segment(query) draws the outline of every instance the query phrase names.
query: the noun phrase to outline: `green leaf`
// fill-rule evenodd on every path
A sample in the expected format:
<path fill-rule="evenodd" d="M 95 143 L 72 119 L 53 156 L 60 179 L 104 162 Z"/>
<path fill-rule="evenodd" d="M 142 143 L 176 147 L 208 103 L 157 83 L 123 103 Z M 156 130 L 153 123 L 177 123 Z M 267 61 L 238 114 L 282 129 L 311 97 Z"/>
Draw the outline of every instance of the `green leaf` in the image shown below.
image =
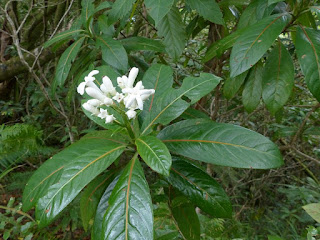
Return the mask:
<path fill-rule="evenodd" d="M 173 157 L 173 164 L 171 168 L 170 176 L 168 178 L 169 183 L 176 188 L 181 192 L 190 200 L 203 211 L 212 216 L 218 218 L 230 218 L 232 215 L 232 208 L 231 203 L 228 197 L 222 187 L 211 177 L 205 172 L 193 163 L 185 161 L 181 158 L 177 157 Z"/>
<path fill-rule="evenodd" d="M 97 46 L 101 47 L 102 54 L 102 58 L 106 63 L 115 68 L 120 70 L 127 71 L 128 67 L 128 59 L 127 54 L 124 48 L 120 42 L 109 37 L 103 36 L 98 36 L 96 42 Z"/>
<path fill-rule="evenodd" d="M 167 146 L 172 152 L 186 157 L 201 161 L 218 165 L 243 168 L 265 169 L 278 167 L 282 165 L 283 161 L 279 150 L 275 144 L 265 137 L 257 133 L 239 126 L 228 124 L 212 122 L 204 119 L 186 120 L 172 125 L 163 129 L 158 136 Z"/>
<path fill-rule="evenodd" d="M 296 49 L 298 57 L 299 62 L 301 66 L 302 71 L 305 76 L 305 80 L 309 89 L 315 98 L 320 102 L 320 59 L 319 61 L 320 53 L 320 45 L 319 41 L 320 37 L 320 33 L 319 30 L 315 30 L 310 28 L 306 28 L 302 26 L 297 28 L 296 45 Z"/>
<path fill-rule="evenodd" d="M 291 94 L 294 83 L 294 66 L 293 62 L 289 53 L 283 45 L 279 41 L 269 55 L 267 60 L 265 66 L 262 76 L 263 81 L 262 90 L 262 96 L 268 110 L 274 115 L 278 110 L 282 108 L 289 98 Z"/>
<path fill-rule="evenodd" d="M 193 205 L 191 205 L 185 197 L 178 197 L 173 199 L 170 207 L 172 212 L 172 214 L 179 228 L 180 234 L 182 234 L 184 238 L 184 239 L 193 240 L 200 240 L 200 224 L 199 219 L 195 211 L 195 209 Z"/>
<path fill-rule="evenodd" d="M 107 8 L 109 8 L 113 5 L 111 5 L 112 3 L 105 1 L 103 2 L 101 2 L 95 10 L 95 12 L 97 12 Z"/>
<path fill-rule="evenodd" d="M 98 24 L 99 28 L 102 33 L 104 37 L 108 37 L 112 38 L 113 34 L 114 36 L 115 30 L 114 25 L 109 25 L 108 23 L 108 19 L 106 15 L 100 15 L 98 18 Z"/>
<path fill-rule="evenodd" d="M 84 27 L 87 27 L 88 23 L 89 20 L 90 22 L 90 18 L 94 13 L 94 3 L 93 5 L 94 0 L 82 0 L 81 3 L 82 8 L 81 15 L 82 23 Z"/>
<path fill-rule="evenodd" d="M 233 78 L 227 78 L 223 86 L 223 95 L 228 99 L 232 99 L 236 94 L 239 90 L 240 88 L 243 84 L 245 80 L 248 73 L 248 71 L 245 71 L 245 72 Z"/>
<path fill-rule="evenodd" d="M 230 61 L 231 77 L 234 77 L 244 72 L 252 67 L 263 55 L 269 48 L 282 31 L 289 21 L 291 17 L 287 14 L 277 14 L 264 18 L 248 28 L 242 34 L 237 40 L 234 45 L 231 52 Z"/>
<path fill-rule="evenodd" d="M 27 211 L 31 209 L 38 201 L 41 197 L 45 195 L 47 191 L 50 186 L 55 184 L 60 178 L 62 173 L 68 164 L 75 161 L 78 157 L 87 154 L 87 150 L 98 144 L 115 143 L 127 144 L 114 135 L 112 140 L 112 132 L 108 131 L 101 131 L 88 134 L 82 138 L 77 142 L 68 147 L 61 152 L 55 155 L 45 162 L 32 176 L 27 183 L 23 193 L 23 211 Z"/>
<path fill-rule="evenodd" d="M 82 37 L 76 41 L 70 46 L 66 49 L 60 58 L 57 66 L 54 81 L 54 86 L 63 86 L 64 83 L 68 76 L 72 63 L 75 59 L 76 58 L 79 51 L 84 40 L 84 37 Z"/>
<path fill-rule="evenodd" d="M 98 240 L 102 238 L 103 238 L 103 233 L 102 229 L 103 225 L 103 221 L 105 213 L 109 205 L 108 201 L 113 189 L 119 180 L 120 174 L 118 174 L 109 185 L 103 194 L 100 200 L 96 211 L 93 227 L 91 234 L 91 238 L 94 240 Z"/>
<path fill-rule="evenodd" d="M 46 48 L 57 42 L 62 41 L 67 39 L 71 39 L 71 37 L 80 33 L 84 32 L 84 30 L 80 29 L 72 29 L 68 30 L 56 35 L 56 36 L 46 42 L 43 46 Z"/>
<path fill-rule="evenodd" d="M 119 19 L 123 18 L 125 15 L 129 13 L 135 0 L 116 0 L 113 4 L 108 16 L 109 18 L 109 25 L 113 24 L 115 22 Z"/>
<path fill-rule="evenodd" d="M 151 169 L 163 175 L 169 176 L 169 173 L 172 161 L 170 153 L 165 144 L 163 143 L 157 138 L 153 136 L 142 136 L 135 140 L 138 152 L 141 157 Z"/>
<path fill-rule="evenodd" d="M 246 8 L 242 14 L 239 20 L 239 22 L 237 26 L 238 30 L 249 26 L 252 25 L 263 18 L 270 15 L 274 7 L 274 3 L 273 5 L 268 7 L 268 2 L 265 0 L 253 0 Z"/>
<path fill-rule="evenodd" d="M 143 37 L 131 37 L 123 39 L 122 38 L 121 42 L 127 51 L 148 51 L 163 52 L 165 51 L 165 47 L 164 46 L 160 40 L 151 39 Z"/>
<path fill-rule="evenodd" d="M 239 37 L 240 36 L 244 33 L 246 29 L 239 29 L 241 30 L 236 30 L 236 31 L 221 39 L 211 44 L 206 53 L 202 61 L 205 62 L 207 62 L 213 58 L 217 56 L 221 56 L 227 49 L 231 48 Z"/>
<path fill-rule="evenodd" d="M 214 75 L 206 73 L 201 73 L 199 77 L 188 77 L 184 79 L 182 86 L 178 89 L 169 89 L 163 94 L 158 99 L 154 104 L 153 110 L 148 113 L 145 118 L 141 129 L 143 130 L 142 134 L 145 134 L 149 128 L 153 125 L 157 123 L 167 124 L 171 121 L 178 117 L 188 108 L 190 104 L 181 99 L 182 96 L 186 96 L 191 99 L 191 103 L 195 102 L 205 95 L 218 85 L 220 78 Z"/>
<path fill-rule="evenodd" d="M 224 24 L 223 16 L 218 4 L 217 4 L 215 0 L 186 0 L 186 2 L 191 8 L 196 10 L 199 14 L 201 16 L 205 19 L 217 24 Z"/>
<path fill-rule="evenodd" d="M 124 170 L 112 192 L 112 193 L 108 201 L 109 205 L 104 218 L 103 227 L 104 239 L 112 240 L 115 239 L 144 239 L 148 240 L 153 239 L 153 226 L 152 203 L 147 181 L 146 180 L 143 171 L 136 154 Z"/>
<path fill-rule="evenodd" d="M 201 118 L 210 119 L 210 117 L 205 113 L 199 110 L 197 110 L 193 108 L 189 107 L 191 108 L 189 108 L 180 116 L 184 119 L 196 119 Z"/>
<path fill-rule="evenodd" d="M 303 206 L 303 208 L 313 219 L 319 223 L 320 223 L 320 203 L 314 203 L 310 204 Z"/>
<path fill-rule="evenodd" d="M 95 215 L 96 210 L 100 200 L 104 192 L 106 187 L 112 182 L 114 174 L 114 171 L 108 171 L 106 174 L 99 176 L 90 183 L 83 192 L 80 202 L 80 209 L 81 217 L 84 229 L 87 231 L 91 221 Z"/>
<path fill-rule="evenodd" d="M 166 47 L 166 50 L 170 57 L 177 59 L 182 53 L 184 49 L 186 41 L 186 35 L 183 23 L 181 19 L 181 15 L 176 7 L 172 7 L 172 8 L 169 12 L 156 26 L 157 27 L 159 36 L 164 37 L 163 41 Z"/>
<path fill-rule="evenodd" d="M 93 137 L 82 142 L 82 149 L 83 153 L 79 155 L 79 145 L 75 152 L 75 150 L 71 151 L 67 148 L 58 155 L 65 160 L 68 159 L 68 162 L 64 166 L 59 181 L 47 188 L 43 196 L 38 201 L 36 208 L 36 217 L 39 222 L 39 227 L 47 226 L 77 195 L 86 185 L 105 169 L 123 152 L 125 145 L 116 142 L 112 139 Z"/>
<path fill-rule="evenodd" d="M 171 67 L 165 65 L 159 64 L 153 64 L 146 72 L 142 80 L 143 84 L 144 85 L 146 89 L 155 89 L 155 94 L 150 97 L 149 99 L 144 102 L 144 112 L 148 111 L 149 113 L 154 106 L 153 103 L 157 101 L 157 100 L 166 90 L 172 86 L 173 82 L 173 72 Z"/>
<path fill-rule="evenodd" d="M 260 102 L 262 91 L 262 81 L 263 67 L 261 63 L 258 63 L 251 69 L 247 78 L 242 94 L 242 99 L 245 110 L 250 113 L 251 112 L 256 109 Z"/>
<path fill-rule="evenodd" d="M 144 2 L 146 6 L 147 10 L 152 18 L 154 19 L 156 25 L 166 16 L 170 10 L 174 2 L 174 0 L 145 0 Z"/>

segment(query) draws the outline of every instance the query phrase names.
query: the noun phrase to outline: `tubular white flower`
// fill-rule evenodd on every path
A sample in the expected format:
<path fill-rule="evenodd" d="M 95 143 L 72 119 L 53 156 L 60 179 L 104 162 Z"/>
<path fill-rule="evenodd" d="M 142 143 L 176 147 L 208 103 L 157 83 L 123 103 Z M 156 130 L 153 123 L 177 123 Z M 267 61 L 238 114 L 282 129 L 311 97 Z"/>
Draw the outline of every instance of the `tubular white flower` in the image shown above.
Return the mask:
<path fill-rule="evenodd" d="M 107 106 L 113 105 L 113 102 L 111 98 L 105 97 L 105 98 L 103 103 Z"/>
<path fill-rule="evenodd" d="M 132 88 L 135 80 L 138 74 L 139 70 L 138 68 L 134 67 L 130 70 L 128 77 L 127 86 L 127 87 Z"/>
<path fill-rule="evenodd" d="M 123 94 L 127 94 L 125 98 L 124 97 L 124 101 L 126 108 L 135 109 L 132 107 L 136 106 L 141 110 L 143 110 L 143 101 L 147 99 L 150 95 L 154 94 L 155 90 L 153 89 L 144 89 L 144 86 L 143 86 L 141 81 L 139 81 L 134 88 L 128 88 L 122 89 Z"/>
<path fill-rule="evenodd" d="M 109 115 L 107 110 L 106 110 L 102 108 L 100 108 L 100 113 L 98 115 L 99 118 L 104 119 Z"/>
<path fill-rule="evenodd" d="M 92 76 L 95 75 L 99 73 L 99 71 L 98 70 L 94 70 L 90 72 L 89 75 L 84 78 L 85 80 L 85 82 L 81 82 L 78 86 L 77 88 L 77 92 L 81 95 L 83 95 L 85 90 L 85 88 L 86 86 L 91 87 L 96 89 L 100 89 L 94 84 L 95 77 Z"/>
<path fill-rule="evenodd" d="M 102 103 L 100 100 L 96 99 L 91 99 L 87 101 L 87 103 L 95 107 L 97 107 L 101 105 Z"/>
<path fill-rule="evenodd" d="M 85 103 L 82 105 L 84 109 L 92 113 L 92 115 L 97 115 L 99 114 L 99 110 L 95 107 L 86 102 L 87 103 Z"/>
<path fill-rule="evenodd" d="M 101 102 L 105 102 L 104 101 L 106 97 L 101 91 L 101 90 L 90 87 L 87 87 L 85 90 L 88 95 L 93 98 L 100 100 Z"/>
<path fill-rule="evenodd" d="M 117 92 L 116 91 L 113 85 L 111 80 L 106 76 L 104 76 L 102 80 L 103 80 L 103 84 L 101 84 L 100 88 L 103 92 L 107 94 L 111 94 L 112 96 L 116 95 Z"/>
<path fill-rule="evenodd" d="M 112 115 L 108 115 L 107 117 L 106 115 L 105 122 L 106 123 L 112 123 L 116 118 Z"/>
<path fill-rule="evenodd" d="M 134 119 L 135 118 L 137 113 L 135 111 L 131 109 L 127 111 L 126 114 L 127 115 L 129 119 Z"/>
<path fill-rule="evenodd" d="M 121 77 L 117 77 L 117 81 L 118 85 L 121 89 L 125 88 L 124 82 L 122 78 Z"/>
<path fill-rule="evenodd" d="M 123 100 L 124 96 L 122 93 L 118 93 L 117 91 L 116 95 L 111 99 L 113 99 L 119 103 Z"/>

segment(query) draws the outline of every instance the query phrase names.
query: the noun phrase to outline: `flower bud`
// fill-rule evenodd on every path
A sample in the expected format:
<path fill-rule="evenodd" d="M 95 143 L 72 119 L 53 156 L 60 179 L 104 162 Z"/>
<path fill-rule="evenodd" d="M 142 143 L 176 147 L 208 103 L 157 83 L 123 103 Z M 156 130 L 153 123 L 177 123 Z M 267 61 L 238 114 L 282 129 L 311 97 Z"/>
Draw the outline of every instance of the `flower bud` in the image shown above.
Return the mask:
<path fill-rule="evenodd" d="M 112 123 L 115 119 L 113 115 L 108 115 L 107 117 L 106 115 L 105 122 L 106 123 Z"/>
<path fill-rule="evenodd" d="M 90 112 L 94 115 L 98 115 L 99 113 L 98 109 L 95 107 L 91 105 L 86 102 L 87 103 L 85 103 L 82 105 L 84 109 Z"/>
<path fill-rule="evenodd" d="M 87 101 L 87 103 L 95 107 L 97 107 L 101 105 L 103 103 L 97 99 L 91 99 Z"/>
<path fill-rule="evenodd" d="M 134 119 L 136 116 L 136 112 L 133 110 L 131 109 L 127 111 L 126 114 L 127 115 L 129 119 Z"/>
<path fill-rule="evenodd" d="M 133 84 L 138 74 L 139 70 L 138 68 L 134 67 L 133 67 L 129 73 L 127 85 L 127 87 L 132 88 L 133 86 Z"/>

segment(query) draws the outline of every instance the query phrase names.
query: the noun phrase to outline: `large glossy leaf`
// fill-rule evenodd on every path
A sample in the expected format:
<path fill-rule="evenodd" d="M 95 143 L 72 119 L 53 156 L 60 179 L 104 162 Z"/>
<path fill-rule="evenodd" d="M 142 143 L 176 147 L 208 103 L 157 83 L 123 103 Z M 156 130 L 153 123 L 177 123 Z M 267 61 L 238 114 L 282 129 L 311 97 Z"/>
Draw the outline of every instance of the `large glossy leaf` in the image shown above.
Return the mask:
<path fill-rule="evenodd" d="M 131 50 L 138 51 L 145 50 L 149 51 L 162 52 L 166 51 L 164 46 L 160 40 L 151 39 L 142 37 L 131 37 L 123 39 L 122 38 L 121 42 L 127 51 L 133 51 Z"/>
<path fill-rule="evenodd" d="M 109 25 L 113 24 L 115 22 L 119 19 L 123 18 L 126 14 L 128 14 L 131 9 L 133 4 L 136 0 L 117 0 L 113 3 L 112 7 L 111 11 L 110 11 L 108 16 L 109 21 Z"/>
<path fill-rule="evenodd" d="M 145 0 L 144 2 L 146 6 L 147 10 L 152 18 L 154 19 L 156 26 L 163 18 L 163 17 L 167 15 L 167 14 L 170 10 L 174 2 L 174 0 Z"/>
<path fill-rule="evenodd" d="M 135 140 L 135 142 L 137 147 L 137 150 L 142 159 L 144 160 L 149 167 L 160 174 L 168 176 L 169 174 L 170 169 L 172 160 L 171 157 L 170 153 L 165 144 L 157 138 L 153 136 L 142 136 Z"/>
<path fill-rule="evenodd" d="M 210 119 L 210 117 L 205 113 L 199 110 L 197 110 L 193 108 L 192 109 L 191 107 L 187 109 L 181 116 L 181 118 L 186 119 L 184 120 L 189 119 L 196 119 L 201 118 Z"/>
<path fill-rule="evenodd" d="M 239 90 L 240 88 L 243 84 L 245 80 L 248 73 L 248 71 L 245 72 L 233 78 L 227 78 L 223 86 L 223 93 L 226 98 L 229 99 L 233 98 Z"/>
<path fill-rule="evenodd" d="M 305 79 L 308 87 L 315 98 L 320 102 L 320 59 L 319 61 L 320 53 L 320 31 L 301 26 L 297 28 L 296 44 L 296 48 L 299 62 L 301 66 L 302 71 L 305 76 Z"/>
<path fill-rule="evenodd" d="M 146 133 L 149 128 L 153 125 L 157 123 L 167 124 L 179 116 L 188 108 L 190 104 L 181 99 L 182 96 L 187 96 L 191 101 L 192 104 L 208 93 L 218 85 L 220 78 L 214 75 L 206 73 L 201 73 L 199 77 L 188 77 L 184 79 L 182 86 L 178 89 L 171 89 L 161 95 L 158 100 L 154 103 L 154 107 L 152 111 L 147 114 L 142 125 L 142 134 Z"/>
<path fill-rule="evenodd" d="M 87 230 L 89 226 L 91 221 L 95 215 L 96 210 L 100 200 L 106 188 L 111 182 L 113 180 L 114 172 L 115 171 L 108 171 L 108 172 L 100 176 L 99 176 L 90 183 L 85 189 L 81 197 L 80 204 L 80 210 L 82 222 L 84 228 L 87 232 Z"/>
<path fill-rule="evenodd" d="M 237 40 L 234 45 L 232 49 L 230 59 L 231 77 L 234 77 L 244 72 L 253 66 L 263 55 L 267 51 L 274 41 L 282 31 L 290 19 L 290 15 L 286 14 L 277 14 L 265 18 L 259 21 L 245 30 Z"/>
<path fill-rule="evenodd" d="M 201 16 L 205 19 L 217 24 L 222 24 L 224 23 L 222 13 L 218 5 L 215 0 L 186 0 L 186 2 L 191 8 L 196 10 L 199 14 Z"/>
<path fill-rule="evenodd" d="M 252 25 L 263 18 L 271 14 L 272 11 L 274 7 L 274 4 L 268 7 L 268 1 L 264 0 L 254 0 L 248 5 L 242 14 L 239 20 L 239 22 L 237 26 L 238 30 L 246 27 Z"/>
<path fill-rule="evenodd" d="M 190 162 L 185 161 L 181 158 L 177 157 L 173 157 L 173 164 L 171 168 L 170 177 L 169 175 L 168 180 L 172 186 L 176 188 L 186 196 L 190 200 L 203 211 L 212 216 L 218 218 L 230 218 L 232 215 L 232 208 L 231 203 L 228 197 L 220 185 L 216 181 L 200 168 L 194 164 Z"/>
<path fill-rule="evenodd" d="M 54 86 L 62 86 L 67 78 L 72 64 L 78 53 L 84 40 L 84 37 L 82 37 L 76 41 L 70 46 L 67 48 L 60 58 L 57 66 L 54 81 Z"/>
<path fill-rule="evenodd" d="M 46 48 L 57 42 L 65 40 L 71 38 L 73 36 L 84 32 L 84 30 L 80 29 L 71 29 L 69 30 L 68 30 L 56 35 L 56 36 L 51 39 L 44 44 L 44 48 Z"/>
<path fill-rule="evenodd" d="M 202 61 L 205 62 L 207 62 L 213 58 L 217 56 L 221 56 L 227 49 L 231 48 L 242 33 L 245 32 L 246 29 L 240 29 L 219 40 L 212 43 L 208 49 Z"/>
<path fill-rule="evenodd" d="M 265 169 L 278 167 L 284 164 L 279 150 L 275 144 L 265 137 L 257 133 L 239 126 L 228 124 L 212 122 L 204 119 L 186 120 L 172 125 L 162 130 L 158 136 L 167 146 L 172 152 L 177 154 L 197 160 L 218 165 L 242 168 L 248 168 Z"/>
<path fill-rule="evenodd" d="M 144 102 L 144 111 L 146 112 L 150 112 L 153 108 L 154 107 L 153 103 L 157 102 L 157 99 L 168 89 L 170 89 L 173 83 L 173 73 L 172 69 L 168 66 L 160 64 L 153 64 L 146 72 L 142 80 L 143 84 L 144 85 L 146 89 L 155 89 L 155 94 L 152 95 L 149 99 Z"/>
<path fill-rule="evenodd" d="M 195 208 L 192 204 L 190 204 L 186 198 L 181 196 L 178 197 L 173 199 L 170 206 L 172 214 L 178 226 L 180 234 L 182 235 L 184 239 L 191 240 L 200 240 L 200 226 L 199 219 L 196 213 Z"/>
<path fill-rule="evenodd" d="M 58 182 L 50 186 L 42 197 L 38 201 L 36 208 L 36 217 L 39 222 L 39 226 L 43 227 L 49 224 L 77 195 L 86 185 L 105 169 L 121 154 L 125 147 L 125 145 L 111 141 L 105 138 L 93 137 L 92 139 L 88 139 L 88 141 L 84 141 L 82 148 L 87 150 L 80 155 L 77 152 L 70 155 L 70 151 L 66 150 L 61 152 L 63 159 L 70 159 L 64 167 Z M 86 144 L 88 142 L 91 144 Z"/>
<path fill-rule="evenodd" d="M 108 201 L 109 206 L 104 217 L 103 226 L 104 239 L 109 240 L 118 239 L 147 239 L 145 240 L 153 239 L 153 225 L 152 204 L 148 184 L 146 180 L 141 166 L 138 159 L 134 157 L 124 170 L 112 192 L 112 193 Z"/>
<path fill-rule="evenodd" d="M 102 58 L 106 63 L 115 68 L 120 70 L 127 71 L 128 67 L 128 59 L 127 54 L 124 48 L 120 42 L 109 37 L 104 36 L 100 36 L 98 37 L 97 38 L 97 45 L 102 48 L 101 49 L 102 53 Z"/>
<path fill-rule="evenodd" d="M 118 174 L 108 186 L 107 188 L 100 199 L 96 212 L 93 227 L 91 234 L 91 236 L 92 240 L 99 240 L 104 238 L 103 227 L 103 222 L 104 216 L 109 205 L 108 201 L 114 188 L 118 181 L 120 176 L 120 174 Z"/>
<path fill-rule="evenodd" d="M 259 105 L 262 93 L 262 79 L 263 67 L 261 63 L 258 63 L 251 69 L 247 78 L 242 94 L 242 99 L 245 110 L 250 113 L 251 112 L 256 109 L 257 106 Z"/>
<path fill-rule="evenodd" d="M 184 27 L 181 19 L 181 15 L 176 7 L 172 7 L 172 8 L 166 16 L 160 21 L 156 27 L 157 27 L 159 36 L 164 37 L 163 41 L 166 47 L 167 52 L 172 58 L 177 59 L 182 53 L 184 49 L 186 41 L 186 35 Z"/>
<path fill-rule="evenodd" d="M 122 141 L 116 136 L 111 136 L 113 132 L 107 131 L 100 131 L 98 132 L 94 132 L 87 135 L 61 152 L 55 155 L 45 162 L 32 176 L 29 180 L 24 190 L 23 197 L 23 211 L 28 211 L 37 203 L 38 199 L 42 197 L 47 191 L 50 186 L 56 183 L 59 179 L 64 169 L 69 163 L 73 161 L 78 157 L 87 153 L 89 149 L 94 147 L 98 143 L 105 142 L 106 144 L 114 142 L 125 145 L 126 143 Z"/>
<path fill-rule="evenodd" d="M 262 96 L 265 103 L 270 112 L 274 114 L 286 103 L 291 94 L 294 82 L 294 67 L 292 59 L 289 53 L 279 40 L 279 42 L 270 53 L 266 62 L 262 77 L 263 81 L 262 92 Z"/>

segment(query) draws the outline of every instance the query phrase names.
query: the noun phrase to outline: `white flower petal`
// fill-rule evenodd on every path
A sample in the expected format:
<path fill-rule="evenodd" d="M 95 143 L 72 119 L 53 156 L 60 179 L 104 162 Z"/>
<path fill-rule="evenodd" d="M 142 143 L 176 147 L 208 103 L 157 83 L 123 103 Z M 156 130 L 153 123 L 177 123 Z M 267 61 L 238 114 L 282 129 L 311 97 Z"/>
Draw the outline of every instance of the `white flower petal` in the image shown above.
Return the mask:
<path fill-rule="evenodd" d="M 91 77 L 99 73 L 99 71 L 97 70 L 93 70 L 87 75 L 90 77 Z"/>
<path fill-rule="evenodd" d="M 97 107 L 101 105 L 102 103 L 100 100 L 96 99 L 91 99 L 87 101 L 87 103 L 95 107 Z"/>
<path fill-rule="evenodd" d="M 78 85 L 77 90 L 77 92 L 81 95 L 85 94 L 84 93 L 85 88 L 86 84 L 86 82 L 82 82 Z"/>
<path fill-rule="evenodd" d="M 100 100 L 102 102 L 104 102 L 104 100 L 106 97 L 98 88 L 98 90 L 94 88 L 90 87 L 87 87 L 85 90 L 88 95 L 93 98 Z"/>
<path fill-rule="evenodd" d="M 140 95 L 138 95 L 137 97 L 136 95 L 136 99 L 138 106 L 138 108 L 141 110 L 143 110 L 143 102 Z"/>
<path fill-rule="evenodd" d="M 111 98 L 106 97 L 105 96 L 104 101 L 103 103 L 107 106 L 109 106 L 113 104 L 113 102 Z"/>
<path fill-rule="evenodd" d="M 106 118 L 108 115 L 108 111 L 104 109 L 100 108 L 100 114 L 99 112 L 98 117 L 100 117 L 102 119 Z"/>
<path fill-rule="evenodd" d="M 133 67 L 129 73 L 127 85 L 129 87 L 133 87 L 133 84 L 138 74 L 139 70 L 138 68 L 134 67 Z"/>
<path fill-rule="evenodd" d="M 106 115 L 105 122 L 106 123 L 112 123 L 115 119 L 116 118 L 112 115 L 108 115 L 107 117 Z"/>
<path fill-rule="evenodd" d="M 91 87 L 99 91 L 100 91 L 100 90 L 94 82 L 86 82 L 86 85 L 89 87 Z"/>
<path fill-rule="evenodd" d="M 84 109 L 90 112 L 94 115 L 98 115 L 99 114 L 99 110 L 95 107 L 91 105 L 86 102 L 87 103 L 85 103 L 82 105 Z"/>

